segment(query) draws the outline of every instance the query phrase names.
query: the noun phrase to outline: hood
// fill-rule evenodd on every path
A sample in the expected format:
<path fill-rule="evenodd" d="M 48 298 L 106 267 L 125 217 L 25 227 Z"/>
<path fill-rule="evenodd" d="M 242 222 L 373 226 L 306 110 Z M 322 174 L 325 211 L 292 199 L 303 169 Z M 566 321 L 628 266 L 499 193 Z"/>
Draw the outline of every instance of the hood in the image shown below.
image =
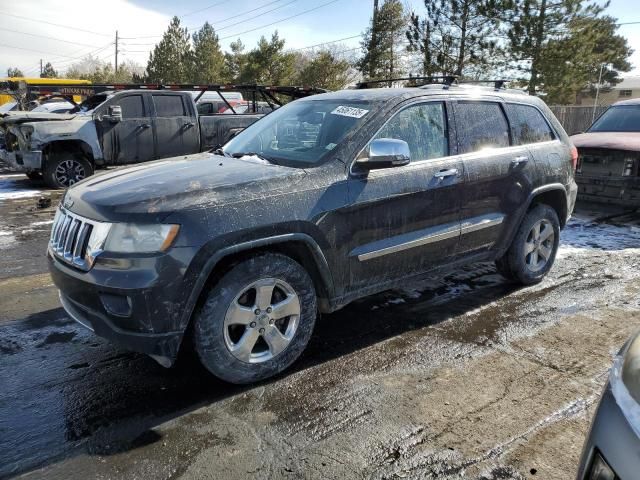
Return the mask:
<path fill-rule="evenodd" d="M 578 148 L 599 148 L 619 150 L 640 151 L 640 132 L 593 132 L 589 133 L 585 133 L 572 136 L 570 138 L 574 145 Z"/>
<path fill-rule="evenodd" d="M 66 114 L 42 112 L 26 112 L 19 111 L 15 112 L 10 112 L 0 115 L 0 124 L 15 124 L 28 122 L 49 121 L 59 121 L 70 120 L 76 117 L 76 114 Z"/>
<path fill-rule="evenodd" d="M 180 210 L 207 208 L 257 198 L 265 198 L 273 194 L 290 190 L 291 186 L 306 176 L 305 170 L 275 165 L 256 159 L 235 159 L 207 153 L 187 156 L 146 163 L 137 166 L 117 169 L 90 177 L 70 188 L 64 198 L 63 204 L 73 212 L 96 220 L 119 221 L 162 221 L 170 213 Z"/>

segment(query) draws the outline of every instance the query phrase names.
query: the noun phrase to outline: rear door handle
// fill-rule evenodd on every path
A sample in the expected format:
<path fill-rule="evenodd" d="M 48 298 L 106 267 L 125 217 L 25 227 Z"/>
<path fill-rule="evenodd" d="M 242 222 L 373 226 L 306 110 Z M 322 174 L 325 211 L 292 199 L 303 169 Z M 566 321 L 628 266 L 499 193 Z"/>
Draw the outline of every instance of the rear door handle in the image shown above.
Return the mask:
<path fill-rule="evenodd" d="M 187 122 L 189 123 L 184 124 L 184 128 L 186 129 L 191 128 L 195 126 L 195 123 L 191 122 Z"/>
<path fill-rule="evenodd" d="M 439 171 L 434 174 L 434 177 L 439 179 L 441 180 L 445 178 L 458 175 L 458 169 L 454 168 L 450 169 L 444 170 Z"/>
<path fill-rule="evenodd" d="M 142 130 L 150 128 L 151 126 L 152 125 L 148 124 L 144 123 L 146 124 L 142 124 L 138 127 Z"/>
<path fill-rule="evenodd" d="M 515 167 L 522 165 L 527 163 L 529 159 L 528 156 L 517 156 L 519 157 L 515 157 L 511 162 L 511 166 L 512 165 Z"/>

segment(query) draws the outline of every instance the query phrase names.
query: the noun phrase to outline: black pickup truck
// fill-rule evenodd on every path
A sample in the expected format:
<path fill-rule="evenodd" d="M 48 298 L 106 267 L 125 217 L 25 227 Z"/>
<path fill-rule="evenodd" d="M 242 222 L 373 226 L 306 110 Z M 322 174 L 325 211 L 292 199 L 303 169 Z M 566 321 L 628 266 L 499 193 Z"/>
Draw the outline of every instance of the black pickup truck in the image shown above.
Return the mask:
<path fill-rule="evenodd" d="M 206 92 L 210 86 L 177 85 L 163 86 L 130 85 L 110 86 L 93 86 L 89 87 L 69 87 L 69 94 L 76 94 L 84 91 L 99 92 L 92 95 L 67 114 L 11 112 L 0 118 L 0 127 L 5 135 L 5 145 L 0 157 L 15 170 L 24 172 L 31 178 L 43 178 L 51 188 L 66 188 L 93 174 L 100 167 L 132 164 L 212 150 L 221 146 L 237 133 L 263 116 L 257 109 L 243 109 L 247 113 L 200 115 L 195 104 L 199 97 L 194 92 Z M 232 113 L 236 113 L 226 91 L 252 96 L 254 105 L 258 93 L 274 108 L 280 105 L 282 96 L 295 99 L 323 91 L 299 87 L 212 86 Z"/>

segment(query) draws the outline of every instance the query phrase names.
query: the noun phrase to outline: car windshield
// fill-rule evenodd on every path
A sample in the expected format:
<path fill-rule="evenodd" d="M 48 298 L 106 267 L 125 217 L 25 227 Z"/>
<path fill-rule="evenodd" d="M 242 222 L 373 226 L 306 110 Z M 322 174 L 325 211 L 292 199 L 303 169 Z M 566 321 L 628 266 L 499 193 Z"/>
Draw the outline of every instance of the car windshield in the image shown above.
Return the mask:
<path fill-rule="evenodd" d="M 599 119 L 590 127 L 589 132 L 640 132 L 640 105 L 622 105 L 618 106 L 614 106 L 605 111 Z"/>
<path fill-rule="evenodd" d="M 17 106 L 17 102 L 9 102 L 0 106 L 0 113 L 4 113 L 8 112 L 12 110 Z"/>
<path fill-rule="evenodd" d="M 323 162 L 331 151 L 352 131 L 364 122 L 371 110 L 371 104 L 367 102 L 348 102 L 337 100 L 309 100 L 292 102 L 276 110 L 249 127 L 224 146 L 223 150 L 225 154 L 238 157 L 247 154 L 257 155 L 273 163 L 302 168 L 318 165 Z"/>
<path fill-rule="evenodd" d="M 107 100 L 107 94 L 98 94 L 89 97 L 80 104 L 71 110 L 69 113 L 77 113 L 82 112 L 82 113 L 91 111 Z"/>

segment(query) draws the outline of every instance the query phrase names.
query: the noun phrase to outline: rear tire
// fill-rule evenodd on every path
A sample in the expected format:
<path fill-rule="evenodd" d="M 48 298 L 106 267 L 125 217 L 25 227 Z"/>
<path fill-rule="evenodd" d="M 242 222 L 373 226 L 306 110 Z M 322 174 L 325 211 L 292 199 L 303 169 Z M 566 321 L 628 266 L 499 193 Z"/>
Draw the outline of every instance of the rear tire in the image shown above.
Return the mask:
<path fill-rule="evenodd" d="M 496 261 L 497 271 L 508 280 L 527 285 L 539 283 L 550 270 L 554 262 L 558 249 L 560 233 L 560 225 L 556 211 L 547 205 L 539 204 L 530 210 L 525 216 L 520 225 L 511 245 L 503 257 Z"/>
<path fill-rule="evenodd" d="M 194 318 L 193 338 L 196 351 L 203 365 L 214 375 L 230 383 L 243 384 L 262 380 L 282 372 L 296 360 L 305 348 L 312 334 L 317 314 L 316 295 L 312 280 L 306 270 L 299 264 L 285 255 L 269 253 L 256 256 L 237 264 L 211 288 L 204 303 Z"/>
<path fill-rule="evenodd" d="M 75 154 L 65 154 L 61 155 L 57 155 L 47 158 L 43 174 L 45 183 L 51 188 L 56 189 L 65 189 L 86 178 L 94 174 L 94 170 L 92 164 L 83 156 Z"/>

